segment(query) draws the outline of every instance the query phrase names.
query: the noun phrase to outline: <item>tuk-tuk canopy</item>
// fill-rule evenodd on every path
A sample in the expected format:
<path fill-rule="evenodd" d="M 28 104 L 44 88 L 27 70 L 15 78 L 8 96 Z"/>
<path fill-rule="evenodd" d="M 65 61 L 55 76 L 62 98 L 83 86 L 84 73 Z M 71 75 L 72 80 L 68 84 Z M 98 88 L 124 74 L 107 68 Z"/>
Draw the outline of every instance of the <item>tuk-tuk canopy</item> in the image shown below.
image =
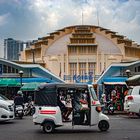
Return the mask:
<path fill-rule="evenodd" d="M 43 84 L 38 87 L 38 91 L 35 92 L 35 104 L 40 106 L 45 105 L 50 106 L 48 105 L 53 106 L 57 106 L 57 95 L 58 89 L 66 90 L 71 89 L 85 89 L 89 86 L 85 84 L 62 84 L 64 83 L 60 84 L 56 83 L 57 84 L 51 83 L 47 83 L 49 84 Z"/>
<path fill-rule="evenodd" d="M 34 101 L 35 105 L 44 106 L 44 105 L 51 106 L 57 106 L 57 97 L 56 86 L 55 84 L 51 84 L 47 85 L 49 84 L 43 84 L 45 85 L 40 85 L 38 89 L 39 90 L 35 92 L 35 94 L 34 99 L 35 97 Z"/>
<path fill-rule="evenodd" d="M 60 83 L 59 83 L 48 83 L 44 84 L 41 84 L 39 87 L 39 89 L 47 88 L 51 87 L 60 88 L 87 88 L 88 86 L 89 85 L 80 83 L 76 84 L 72 84 Z"/>

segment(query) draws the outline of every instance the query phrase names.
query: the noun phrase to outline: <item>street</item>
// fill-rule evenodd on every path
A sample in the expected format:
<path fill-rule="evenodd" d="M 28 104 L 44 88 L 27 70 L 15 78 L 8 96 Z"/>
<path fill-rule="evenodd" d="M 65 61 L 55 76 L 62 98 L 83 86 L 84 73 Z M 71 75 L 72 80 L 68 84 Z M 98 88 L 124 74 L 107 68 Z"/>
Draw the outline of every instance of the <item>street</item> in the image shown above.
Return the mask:
<path fill-rule="evenodd" d="M 58 128 L 56 132 L 52 134 L 44 134 L 40 128 L 40 126 L 35 126 L 32 121 L 32 117 L 28 116 L 24 117 L 22 120 L 18 119 L 16 119 L 10 122 L 0 123 L 0 140 L 46 140 L 44 139 L 51 140 L 66 140 L 64 139 L 71 140 L 88 140 L 92 139 L 96 140 L 101 140 L 105 139 L 112 140 L 139 140 L 140 138 L 140 119 L 136 117 L 133 117 L 129 118 L 128 116 L 124 115 L 111 115 L 113 116 L 109 116 L 110 120 L 110 127 L 109 131 L 105 132 L 101 132 L 99 131 L 97 126 L 91 127 L 74 127 L 74 129 L 73 130 L 71 126 L 68 127 L 68 126 Z"/>

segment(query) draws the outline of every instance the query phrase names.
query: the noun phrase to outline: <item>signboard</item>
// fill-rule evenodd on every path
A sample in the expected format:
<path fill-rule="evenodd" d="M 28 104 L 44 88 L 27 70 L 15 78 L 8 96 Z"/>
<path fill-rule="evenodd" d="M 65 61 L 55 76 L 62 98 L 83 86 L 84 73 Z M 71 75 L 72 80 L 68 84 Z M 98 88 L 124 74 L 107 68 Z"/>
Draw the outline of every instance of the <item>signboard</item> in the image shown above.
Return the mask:
<path fill-rule="evenodd" d="M 94 82 L 95 79 L 97 79 L 97 77 L 93 75 L 93 72 L 89 72 L 88 74 L 86 73 L 83 75 L 75 75 L 77 74 L 73 75 L 64 75 L 64 81 L 72 81 L 78 83 L 82 82 L 82 81 L 86 82 L 84 81 L 88 82 L 92 82 L 90 83 Z"/>

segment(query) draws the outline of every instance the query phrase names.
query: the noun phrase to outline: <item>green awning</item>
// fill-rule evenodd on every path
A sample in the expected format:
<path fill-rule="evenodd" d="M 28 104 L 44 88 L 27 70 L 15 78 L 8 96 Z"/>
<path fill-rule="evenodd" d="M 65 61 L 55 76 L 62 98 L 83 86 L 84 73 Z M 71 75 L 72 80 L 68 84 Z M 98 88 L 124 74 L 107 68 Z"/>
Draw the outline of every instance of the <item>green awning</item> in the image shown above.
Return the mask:
<path fill-rule="evenodd" d="M 20 89 L 22 91 L 34 91 L 38 89 L 38 86 L 42 84 L 43 83 L 33 82 L 32 83 L 28 83 L 23 85 Z"/>
<path fill-rule="evenodd" d="M 18 82 L 14 79 L 4 78 L 0 78 L 0 87 L 15 87 L 20 86 L 20 83 Z"/>

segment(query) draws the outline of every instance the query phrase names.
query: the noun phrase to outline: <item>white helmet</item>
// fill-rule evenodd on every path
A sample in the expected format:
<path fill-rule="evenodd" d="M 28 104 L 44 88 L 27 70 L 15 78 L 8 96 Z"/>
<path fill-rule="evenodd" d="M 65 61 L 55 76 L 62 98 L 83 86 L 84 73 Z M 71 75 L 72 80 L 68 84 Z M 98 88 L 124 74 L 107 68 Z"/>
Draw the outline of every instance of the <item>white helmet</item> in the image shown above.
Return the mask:
<path fill-rule="evenodd" d="M 17 94 L 22 96 L 23 95 L 22 91 L 18 91 Z"/>
<path fill-rule="evenodd" d="M 105 97 L 105 94 L 102 94 L 102 97 Z"/>

